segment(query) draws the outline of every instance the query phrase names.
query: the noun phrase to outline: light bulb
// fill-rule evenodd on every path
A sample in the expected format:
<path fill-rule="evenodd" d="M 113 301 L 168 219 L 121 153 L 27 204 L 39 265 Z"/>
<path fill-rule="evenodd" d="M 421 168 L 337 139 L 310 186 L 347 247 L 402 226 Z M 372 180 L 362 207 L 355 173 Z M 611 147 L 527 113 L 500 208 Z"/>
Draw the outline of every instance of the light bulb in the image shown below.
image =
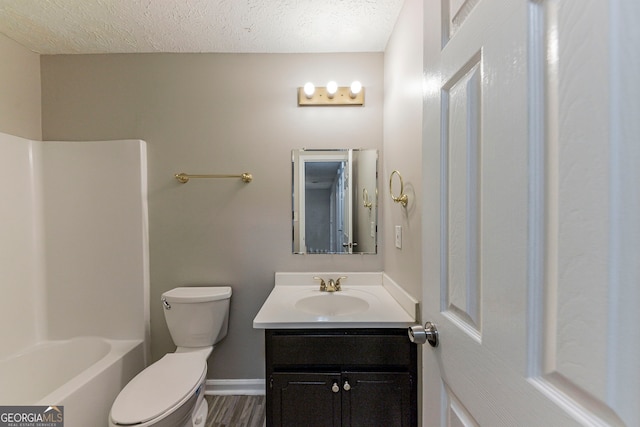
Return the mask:
<path fill-rule="evenodd" d="M 361 91 L 362 90 L 362 86 L 361 82 L 357 81 L 353 81 L 351 84 L 350 89 L 350 96 L 351 98 L 355 98 Z"/>
<path fill-rule="evenodd" d="M 337 84 L 335 81 L 331 81 L 327 83 L 326 90 L 329 98 L 333 98 L 333 97 L 336 93 L 338 88 Z"/>
<path fill-rule="evenodd" d="M 313 95 L 315 91 L 315 87 L 312 82 L 308 82 L 304 85 L 304 89 L 303 89 L 305 94 L 308 99 L 312 98 Z"/>

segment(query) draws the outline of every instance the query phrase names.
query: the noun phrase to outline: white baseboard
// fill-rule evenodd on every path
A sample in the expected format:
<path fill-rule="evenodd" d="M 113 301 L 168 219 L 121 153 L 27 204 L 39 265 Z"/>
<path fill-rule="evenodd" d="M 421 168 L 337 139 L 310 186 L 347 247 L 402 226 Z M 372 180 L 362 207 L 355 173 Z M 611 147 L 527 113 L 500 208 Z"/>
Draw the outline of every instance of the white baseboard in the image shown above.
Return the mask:
<path fill-rule="evenodd" d="M 215 379 L 207 379 L 205 393 L 207 395 L 265 395 L 265 379 L 227 379 L 223 380 Z"/>

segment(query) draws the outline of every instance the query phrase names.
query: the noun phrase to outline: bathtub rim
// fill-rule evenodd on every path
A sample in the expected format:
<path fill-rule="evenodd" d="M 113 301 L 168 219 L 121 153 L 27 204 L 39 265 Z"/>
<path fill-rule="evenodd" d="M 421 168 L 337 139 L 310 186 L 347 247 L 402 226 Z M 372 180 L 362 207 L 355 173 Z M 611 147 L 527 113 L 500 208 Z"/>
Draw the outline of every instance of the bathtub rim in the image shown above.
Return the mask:
<path fill-rule="evenodd" d="M 21 405 L 61 405 L 67 397 L 87 383 L 94 379 L 106 370 L 118 362 L 129 353 L 136 350 L 138 346 L 144 355 L 144 340 L 140 339 L 111 339 L 102 337 L 90 336 L 79 336 L 67 339 L 55 340 L 44 340 L 30 345 L 4 357 L 0 358 L 0 363 L 7 362 L 47 348 L 74 342 L 87 340 L 105 342 L 109 347 L 106 354 L 65 382 L 57 385 L 57 387 L 41 398 L 36 401 L 24 402 L 20 402 Z M 142 365 L 146 366 L 146 360 L 144 360 Z"/>
<path fill-rule="evenodd" d="M 51 392 L 36 403 L 38 405 L 52 405 L 61 402 L 83 385 L 91 381 L 114 364 L 118 362 L 128 353 L 135 350 L 136 346 L 142 346 L 144 350 L 144 340 L 124 340 L 110 339 L 98 337 L 110 344 L 110 351 L 103 357 L 95 363 L 91 365 L 74 377 Z M 74 337 L 69 340 L 73 340 L 86 337 Z M 59 340 L 62 341 L 70 341 L 68 340 Z"/>

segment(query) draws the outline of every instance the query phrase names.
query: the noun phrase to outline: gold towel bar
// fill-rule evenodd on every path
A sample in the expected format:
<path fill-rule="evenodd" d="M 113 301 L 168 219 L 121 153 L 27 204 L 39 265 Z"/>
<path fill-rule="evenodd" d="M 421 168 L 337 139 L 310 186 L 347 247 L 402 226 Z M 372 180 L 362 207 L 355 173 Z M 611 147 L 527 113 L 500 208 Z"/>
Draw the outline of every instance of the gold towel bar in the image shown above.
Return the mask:
<path fill-rule="evenodd" d="M 223 174 L 213 175 L 193 174 L 179 173 L 174 175 L 177 180 L 181 183 L 186 183 L 192 178 L 241 178 L 243 182 L 247 183 L 251 182 L 253 178 L 251 174 L 246 172 L 239 175 L 235 175 Z"/>

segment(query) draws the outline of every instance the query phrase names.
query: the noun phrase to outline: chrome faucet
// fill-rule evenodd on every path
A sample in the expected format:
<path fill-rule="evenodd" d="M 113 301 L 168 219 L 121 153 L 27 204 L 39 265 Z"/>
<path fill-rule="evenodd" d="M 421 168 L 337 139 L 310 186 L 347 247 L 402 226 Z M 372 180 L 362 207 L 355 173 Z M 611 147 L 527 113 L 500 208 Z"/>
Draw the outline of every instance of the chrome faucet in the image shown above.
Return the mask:
<path fill-rule="evenodd" d="M 332 292 L 341 291 L 341 281 L 348 278 L 345 276 L 341 276 L 336 280 L 330 278 L 326 284 L 323 278 L 316 276 L 312 279 L 320 281 L 320 292 Z"/>

